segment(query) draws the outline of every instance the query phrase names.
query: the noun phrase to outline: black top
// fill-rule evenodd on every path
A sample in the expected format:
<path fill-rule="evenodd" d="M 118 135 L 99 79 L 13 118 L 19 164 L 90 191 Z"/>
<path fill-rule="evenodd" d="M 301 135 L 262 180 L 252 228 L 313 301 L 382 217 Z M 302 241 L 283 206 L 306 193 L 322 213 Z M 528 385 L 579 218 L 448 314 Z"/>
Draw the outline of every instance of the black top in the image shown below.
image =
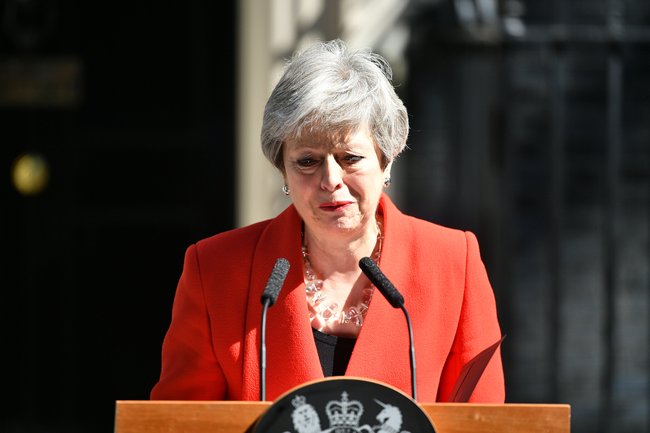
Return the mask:
<path fill-rule="evenodd" d="M 356 340 L 355 338 L 346 338 L 329 335 L 312 328 L 314 337 L 322 368 L 325 377 L 336 376 L 340 376 L 344 375 L 352 353 Z"/>

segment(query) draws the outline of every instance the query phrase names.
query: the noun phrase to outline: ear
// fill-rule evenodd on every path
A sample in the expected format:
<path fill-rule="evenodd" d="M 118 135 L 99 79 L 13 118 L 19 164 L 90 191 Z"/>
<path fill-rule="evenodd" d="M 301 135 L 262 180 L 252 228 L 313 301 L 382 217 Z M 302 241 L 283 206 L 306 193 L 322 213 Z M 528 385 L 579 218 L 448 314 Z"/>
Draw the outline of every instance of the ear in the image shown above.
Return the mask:
<path fill-rule="evenodd" d="M 384 176 L 384 179 L 390 178 L 391 176 L 391 170 L 393 162 L 394 161 L 391 161 L 387 163 L 383 171 Z"/>

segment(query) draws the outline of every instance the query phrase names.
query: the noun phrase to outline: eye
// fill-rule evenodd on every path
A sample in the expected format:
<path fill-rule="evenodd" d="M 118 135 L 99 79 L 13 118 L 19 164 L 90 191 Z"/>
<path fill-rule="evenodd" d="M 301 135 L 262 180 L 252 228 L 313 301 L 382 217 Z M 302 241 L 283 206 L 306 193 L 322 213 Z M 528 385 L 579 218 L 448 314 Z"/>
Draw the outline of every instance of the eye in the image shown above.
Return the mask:
<path fill-rule="evenodd" d="M 315 159 L 311 157 L 304 157 L 297 160 L 296 163 L 299 167 L 304 168 L 308 168 L 313 166 L 319 162 Z"/>
<path fill-rule="evenodd" d="M 362 156 L 351 154 L 349 154 L 344 156 L 343 161 L 348 164 L 353 164 L 358 162 L 365 158 Z"/>

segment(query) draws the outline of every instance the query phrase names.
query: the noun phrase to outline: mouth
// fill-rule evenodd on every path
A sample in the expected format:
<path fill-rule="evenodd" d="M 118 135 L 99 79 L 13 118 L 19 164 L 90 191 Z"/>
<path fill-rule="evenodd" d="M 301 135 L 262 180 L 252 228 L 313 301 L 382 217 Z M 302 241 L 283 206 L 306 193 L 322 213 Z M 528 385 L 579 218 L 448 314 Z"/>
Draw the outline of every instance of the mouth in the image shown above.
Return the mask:
<path fill-rule="evenodd" d="M 330 211 L 337 211 L 342 210 L 347 207 L 353 203 L 352 201 L 334 201 L 330 202 L 322 203 L 318 206 L 321 210 Z"/>

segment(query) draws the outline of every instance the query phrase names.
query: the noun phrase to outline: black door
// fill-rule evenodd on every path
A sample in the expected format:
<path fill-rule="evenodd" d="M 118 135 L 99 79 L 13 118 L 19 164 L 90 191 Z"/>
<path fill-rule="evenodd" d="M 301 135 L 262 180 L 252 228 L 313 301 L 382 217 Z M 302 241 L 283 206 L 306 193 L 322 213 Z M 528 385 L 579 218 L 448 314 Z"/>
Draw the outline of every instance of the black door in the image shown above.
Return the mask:
<path fill-rule="evenodd" d="M 146 399 L 159 374 L 161 341 L 170 318 L 171 305 L 186 246 L 203 237 L 232 227 L 234 210 L 234 2 L 97 2 L 0 0 L 2 31 L 0 37 L 0 129 L 2 180 L 2 296 L 0 369 L 6 410 L 0 412 L 0 432 L 112 432 L 115 399 Z"/>

